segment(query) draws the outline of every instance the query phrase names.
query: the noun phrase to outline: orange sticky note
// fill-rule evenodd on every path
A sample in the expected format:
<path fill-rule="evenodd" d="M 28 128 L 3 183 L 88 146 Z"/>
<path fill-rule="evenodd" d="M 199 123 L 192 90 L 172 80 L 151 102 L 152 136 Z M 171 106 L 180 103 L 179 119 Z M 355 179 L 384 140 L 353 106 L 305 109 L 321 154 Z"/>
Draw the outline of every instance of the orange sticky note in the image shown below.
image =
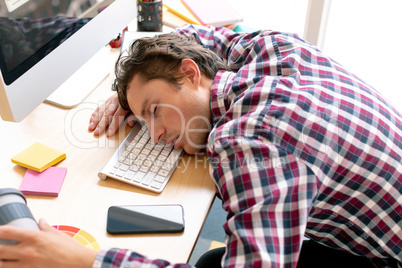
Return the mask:
<path fill-rule="evenodd" d="M 11 158 L 11 161 L 16 164 L 38 172 L 41 172 L 48 168 L 65 159 L 66 158 L 66 154 L 48 146 L 44 145 L 40 143 L 35 143 L 23 151 Z"/>

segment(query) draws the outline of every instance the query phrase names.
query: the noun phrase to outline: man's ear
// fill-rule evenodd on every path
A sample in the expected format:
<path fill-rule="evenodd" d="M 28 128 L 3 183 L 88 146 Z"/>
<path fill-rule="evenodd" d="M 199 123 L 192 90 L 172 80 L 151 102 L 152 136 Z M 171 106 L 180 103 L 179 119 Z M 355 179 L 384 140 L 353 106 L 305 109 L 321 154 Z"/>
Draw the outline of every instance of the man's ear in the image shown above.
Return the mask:
<path fill-rule="evenodd" d="M 191 59 L 184 59 L 182 60 L 181 69 L 182 73 L 185 74 L 185 78 L 189 79 L 189 82 L 194 85 L 198 87 L 200 83 L 201 78 L 201 74 L 200 69 L 199 69 L 197 64 Z"/>

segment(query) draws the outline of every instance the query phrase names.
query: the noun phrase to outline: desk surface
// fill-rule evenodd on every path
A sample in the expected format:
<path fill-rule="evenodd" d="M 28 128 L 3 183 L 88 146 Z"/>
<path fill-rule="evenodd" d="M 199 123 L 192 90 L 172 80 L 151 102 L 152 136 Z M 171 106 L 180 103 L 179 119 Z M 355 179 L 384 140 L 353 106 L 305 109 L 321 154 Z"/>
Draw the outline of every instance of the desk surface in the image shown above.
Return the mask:
<path fill-rule="evenodd" d="M 104 181 L 99 180 L 97 174 L 116 149 L 130 129 L 126 127 L 121 129 L 114 137 L 108 138 L 104 135 L 97 137 L 87 130 L 90 116 L 96 107 L 114 93 L 110 90 L 111 78 L 110 74 L 82 104 L 73 109 L 63 109 L 44 103 L 20 123 L 11 123 L 0 120 L 0 169 L 1 173 L 0 188 L 19 188 L 26 169 L 10 162 L 13 156 L 36 142 L 40 142 L 66 153 L 67 158 L 55 166 L 67 168 L 67 174 L 58 197 L 43 197 L 27 196 L 27 203 L 36 219 L 44 218 L 52 225 L 71 225 L 82 229 L 93 235 L 102 248 L 117 247 L 131 249 L 152 258 L 161 258 L 173 262 L 187 262 L 209 210 L 215 195 L 214 187 L 209 175 L 207 159 L 203 156 L 191 156 L 185 155 L 162 194 L 156 194 L 109 178 Z M 183 233 L 177 234 L 129 235 L 112 236 L 106 233 L 106 217 L 109 206 L 116 205 L 145 204 L 175 204 L 180 204 L 184 207 L 185 219 L 185 229 Z M 110 53 L 117 53 L 114 49 Z"/>

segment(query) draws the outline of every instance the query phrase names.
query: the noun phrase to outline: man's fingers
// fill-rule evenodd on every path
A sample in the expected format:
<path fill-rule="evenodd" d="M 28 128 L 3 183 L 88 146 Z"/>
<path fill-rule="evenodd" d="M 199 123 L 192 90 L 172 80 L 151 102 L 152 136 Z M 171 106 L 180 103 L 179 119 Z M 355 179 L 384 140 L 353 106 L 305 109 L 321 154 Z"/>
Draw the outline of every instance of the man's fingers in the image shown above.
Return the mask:
<path fill-rule="evenodd" d="M 123 119 L 120 115 L 120 117 L 114 117 L 111 122 L 108 128 L 107 136 L 109 137 L 114 135 L 118 129 L 121 123 L 124 119 L 124 116 Z"/>
<path fill-rule="evenodd" d="M 29 237 L 27 230 L 22 229 L 7 225 L 5 225 L 0 227 L 0 239 L 7 240 L 21 241 L 27 239 L 28 235 Z"/>
<path fill-rule="evenodd" d="M 23 241 L 27 241 L 32 240 L 31 234 L 35 231 L 18 228 L 11 226 L 2 226 L 0 229 L 0 239 L 3 240 L 15 241 L 17 244 L 4 245 L 0 243 L 0 268 L 5 267 L 18 267 L 19 262 L 15 262 L 12 260 L 19 260 L 22 252 L 22 250 L 19 244 Z"/>
<path fill-rule="evenodd" d="M 109 123 L 105 117 L 104 115 L 96 127 L 94 131 L 94 135 L 98 135 L 102 134 L 108 125 Z"/>
<path fill-rule="evenodd" d="M 101 120 L 102 120 L 105 109 L 106 106 L 108 101 L 105 102 L 105 103 L 97 107 L 97 108 L 91 116 L 90 119 L 90 123 L 88 127 L 89 130 L 92 131 L 96 130 Z M 101 133 L 99 133 L 95 135 L 99 135 Z"/>
<path fill-rule="evenodd" d="M 127 113 L 127 111 L 126 111 L 119 106 L 110 123 L 109 128 L 107 134 L 108 137 L 112 136 L 116 133 L 125 117 Z"/>
<path fill-rule="evenodd" d="M 40 218 L 38 223 L 40 230 L 48 232 L 50 232 L 48 231 L 54 232 L 52 231 L 57 232 L 57 230 L 46 222 L 43 218 Z"/>
<path fill-rule="evenodd" d="M 102 105 L 99 110 L 98 117 L 100 120 L 97 125 L 94 131 L 94 135 L 99 135 L 104 132 L 111 122 L 115 113 L 118 108 L 118 106 L 108 101 L 104 104 L 106 105 Z"/>
<path fill-rule="evenodd" d="M 1 268 L 6 267 L 18 267 L 17 262 L 14 260 L 18 260 L 20 255 L 21 255 L 21 248 L 16 245 L 0 245 L 0 266 Z"/>
<path fill-rule="evenodd" d="M 98 107 L 91 116 L 90 121 L 88 128 L 95 135 L 100 135 L 108 128 L 107 136 L 113 136 L 117 131 L 128 112 L 121 108 L 121 106 L 119 105 L 117 93 L 109 98 L 106 102 Z M 132 117 L 128 123 L 130 127 L 134 125 L 133 118 Z"/>
<path fill-rule="evenodd" d="M 97 107 L 97 108 L 92 114 L 90 118 L 89 123 L 88 129 L 91 131 L 95 130 L 95 129 L 99 122 L 99 107 Z"/>

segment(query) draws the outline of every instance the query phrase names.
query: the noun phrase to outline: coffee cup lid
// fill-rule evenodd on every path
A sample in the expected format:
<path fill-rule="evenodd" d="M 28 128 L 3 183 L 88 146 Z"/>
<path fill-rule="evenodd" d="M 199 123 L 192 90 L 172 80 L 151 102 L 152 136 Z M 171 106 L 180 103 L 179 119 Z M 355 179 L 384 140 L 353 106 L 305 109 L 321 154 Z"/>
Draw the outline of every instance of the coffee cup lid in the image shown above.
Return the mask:
<path fill-rule="evenodd" d="M 21 196 L 24 200 L 26 203 L 26 199 L 25 197 L 19 190 L 11 188 L 4 188 L 0 189 L 0 196 L 8 194 L 16 194 Z"/>

